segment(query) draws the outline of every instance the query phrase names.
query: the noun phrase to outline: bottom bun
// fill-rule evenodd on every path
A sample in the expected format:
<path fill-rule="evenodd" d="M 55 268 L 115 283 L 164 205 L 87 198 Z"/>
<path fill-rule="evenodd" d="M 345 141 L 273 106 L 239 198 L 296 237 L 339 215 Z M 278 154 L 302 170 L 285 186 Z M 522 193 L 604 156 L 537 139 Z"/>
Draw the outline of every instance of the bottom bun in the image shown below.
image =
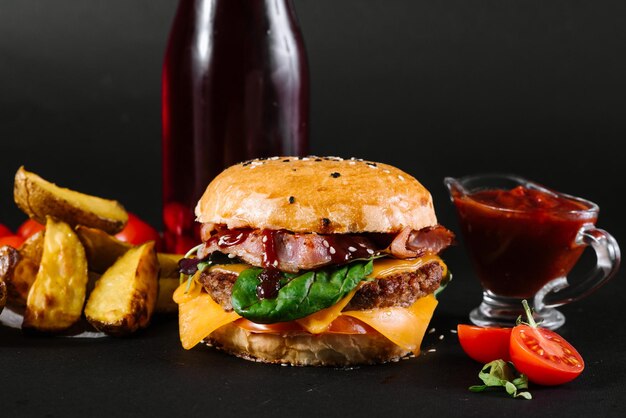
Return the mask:
<path fill-rule="evenodd" d="M 396 345 L 380 334 L 320 334 L 316 335 L 305 333 L 275 334 L 267 333 L 256 333 L 241 328 L 233 324 L 228 324 L 215 331 L 204 341 L 209 345 L 239 357 L 258 362 L 275 363 L 303 366 L 329 366 L 342 367 L 359 365 L 384 363 L 390 361 L 395 361 L 412 353 Z"/>

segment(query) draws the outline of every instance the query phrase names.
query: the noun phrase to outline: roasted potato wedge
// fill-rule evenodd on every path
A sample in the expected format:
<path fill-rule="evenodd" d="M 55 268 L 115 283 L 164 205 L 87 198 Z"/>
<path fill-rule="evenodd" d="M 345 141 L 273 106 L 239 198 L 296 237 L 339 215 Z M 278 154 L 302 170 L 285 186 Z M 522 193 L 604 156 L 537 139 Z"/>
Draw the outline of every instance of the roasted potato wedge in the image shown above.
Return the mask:
<path fill-rule="evenodd" d="M 82 226 L 78 226 L 76 231 L 84 246 L 88 260 L 89 270 L 101 274 L 105 272 L 120 257 L 129 250 L 132 246 L 115 238 L 101 230 Z M 158 262 L 160 269 L 157 301 L 155 308 L 155 312 L 160 313 L 172 313 L 177 312 L 177 304 L 173 302 L 172 296 L 175 290 L 179 285 L 178 261 L 183 257 L 181 255 L 164 253 L 157 253 Z"/>
<path fill-rule="evenodd" d="M 64 222 L 48 217 L 46 224 L 41 262 L 36 278 L 28 293 L 22 328 L 48 332 L 56 332 L 68 329 L 80 319 L 85 299 L 88 276 L 87 262 L 84 249 L 77 236 L 69 225 Z"/>
<path fill-rule="evenodd" d="M 178 306 L 173 300 L 173 294 L 180 284 L 180 276 L 178 267 L 178 263 L 182 256 L 182 255 L 163 253 L 158 253 L 157 256 L 160 267 L 158 295 L 155 310 L 158 313 L 174 313 L 178 312 Z"/>
<path fill-rule="evenodd" d="M 7 300 L 8 290 L 7 281 L 13 274 L 15 267 L 18 263 L 20 258 L 19 252 L 11 246 L 0 247 L 0 312 L 2 312 Z"/>
<path fill-rule="evenodd" d="M 6 303 L 7 297 L 7 288 L 6 284 L 2 278 L 0 278 L 0 314 L 2 311 Z"/>
<path fill-rule="evenodd" d="M 85 249 L 86 254 L 90 271 L 102 274 L 120 257 L 128 251 L 132 246 L 115 238 L 115 237 L 99 229 L 91 228 L 83 226 L 77 226 L 76 231 Z"/>
<path fill-rule="evenodd" d="M 8 291 L 7 280 L 13 273 L 14 268 L 18 264 L 20 256 L 18 251 L 12 247 L 8 246 L 0 247 L 0 313 L 2 312 L 7 300 Z"/>
<path fill-rule="evenodd" d="M 20 209 L 30 217 L 42 223 L 46 223 L 46 217 L 50 216 L 61 220 L 72 226 L 83 225 L 100 229 L 112 234 L 116 233 L 122 230 L 128 219 L 128 214 L 119 202 L 81 193 L 68 189 L 59 187 L 45 180 L 39 176 L 20 167 L 15 175 L 14 188 L 14 199 Z"/>
<path fill-rule="evenodd" d="M 18 250 L 9 247 L 5 247 L 4 251 L 0 251 L 0 265 L 11 265 L 7 257 L 14 257 L 15 262 L 10 269 L 6 269 L 0 268 L 0 277 L 5 280 L 7 291 L 7 304 L 13 306 L 25 306 L 29 290 L 36 278 L 42 255 L 44 236 L 44 231 L 40 231 L 26 240 Z"/>
<path fill-rule="evenodd" d="M 147 243 L 130 249 L 113 264 L 98 280 L 88 300 L 84 311 L 87 319 L 96 329 L 111 335 L 119 336 L 129 334 L 148 325 L 156 304 L 159 268 L 154 242 Z"/>

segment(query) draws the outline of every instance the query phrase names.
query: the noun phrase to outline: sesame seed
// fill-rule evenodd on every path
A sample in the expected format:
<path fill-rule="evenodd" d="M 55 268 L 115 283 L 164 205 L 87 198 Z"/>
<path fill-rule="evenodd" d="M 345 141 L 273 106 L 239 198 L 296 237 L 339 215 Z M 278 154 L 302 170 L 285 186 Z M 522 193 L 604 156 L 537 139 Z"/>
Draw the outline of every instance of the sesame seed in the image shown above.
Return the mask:
<path fill-rule="evenodd" d="M 433 353 L 437 351 L 437 350 L 433 348 L 426 351 L 430 352 L 428 353 Z"/>
<path fill-rule="evenodd" d="M 341 174 L 338 172 L 334 172 L 329 175 L 333 178 L 337 178 L 340 177 Z"/>
<path fill-rule="evenodd" d="M 329 248 L 329 244 L 327 240 L 323 240 L 323 245 L 327 248 Z"/>
<path fill-rule="evenodd" d="M 354 165 L 357 163 L 355 161 L 351 161 L 350 160 L 349 165 Z"/>
<path fill-rule="evenodd" d="M 331 222 L 330 219 L 326 218 L 322 218 L 322 222 L 323 226 L 328 226 L 330 223 Z"/>
<path fill-rule="evenodd" d="M 351 252 L 355 252 L 357 249 L 354 247 L 350 246 L 349 248 L 348 246 L 348 250 Z"/>
<path fill-rule="evenodd" d="M 435 328 L 431 328 L 428 332 L 428 334 L 431 334 L 435 332 L 436 330 Z"/>
<path fill-rule="evenodd" d="M 438 337 L 439 340 L 443 340 L 445 336 L 443 334 Z"/>
<path fill-rule="evenodd" d="M 281 157 L 275 156 L 273 157 L 271 157 L 270 160 L 277 160 Z"/>
<path fill-rule="evenodd" d="M 285 159 L 281 162 L 290 162 L 290 160 L 289 159 Z"/>
<path fill-rule="evenodd" d="M 236 256 L 235 254 L 231 253 L 229 255 L 228 253 L 228 258 L 231 259 L 235 258 Z"/>
<path fill-rule="evenodd" d="M 290 196 L 288 200 L 290 204 L 292 204 L 296 201 L 295 200 L 294 196 Z"/>
<path fill-rule="evenodd" d="M 238 240 L 242 238 L 243 237 L 243 233 L 241 233 L 237 235 L 236 239 Z"/>
<path fill-rule="evenodd" d="M 389 170 L 385 169 L 382 171 L 387 174 L 391 173 L 390 172 Z"/>
<path fill-rule="evenodd" d="M 377 166 L 368 164 L 368 167 L 372 169 L 376 169 L 378 168 Z"/>
<path fill-rule="evenodd" d="M 451 328 L 450 333 L 457 334 L 457 330 L 453 329 L 452 330 Z"/>
<path fill-rule="evenodd" d="M 405 178 L 403 176 L 399 175 L 398 174 L 398 178 L 402 181 L 405 181 Z"/>
<path fill-rule="evenodd" d="M 310 158 L 306 157 L 302 158 L 302 161 L 309 161 Z"/>
<path fill-rule="evenodd" d="M 346 259 L 344 260 L 348 260 L 350 257 L 349 253 L 348 255 L 347 253 L 344 258 Z"/>
<path fill-rule="evenodd" d="M 264 243 L 268 242 L 267 241 L 267 236 L 263 236 L 262 241 Z"/>
<path fill-rule="evenodd" d="M 374 253 L 374 251 L 370 249 L 368 249 L 366 250 L 368 254 L 373 255 Z"/>
<path fill-rule="evenodd" d="M 271 264 L 275 267 L 279 266 L 278 265 L 278 261 L 277 260 L 273 260 L 275 261 Z"/>
<path fill-rule="evenodd" d="M 358 244 L 358 245 L 363 248 L 367 247 L 366 246 L 365 244 L 361 243 Z"/>
<path fill-rule="evenodd" d="M 320 158 L 317 158 L 313 161 L 318 162 L 324 161 Z"/>
<path fill-rule="evenodd" d="M 373 168 L 377 168 L 377 164 L 372 162 L 366 162 L 367 165 Z"/>
<path fill-rule="evenodd" d="M 335 254 L 336 252 L 335 248 L 331 246 L 329 249 L 330 254 Z"/>

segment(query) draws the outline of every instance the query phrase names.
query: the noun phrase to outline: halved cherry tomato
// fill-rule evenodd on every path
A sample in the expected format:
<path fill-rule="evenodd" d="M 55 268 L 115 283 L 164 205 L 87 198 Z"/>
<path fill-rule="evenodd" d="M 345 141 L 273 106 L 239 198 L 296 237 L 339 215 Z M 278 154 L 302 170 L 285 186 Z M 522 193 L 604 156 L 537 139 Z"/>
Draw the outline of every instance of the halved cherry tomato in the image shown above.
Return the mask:
<path fill-rule="evenodd" d="M 584 368 L 584 361 L 575 348 L 556 333 L 551 330 L 524 325 L 517 325 L 512 331 L 510 343 L 510 357 L 518 371 L 527 375 L 530 381 L 542 385 L 557 385 L 569 382 L 581 374 Z"/>
<path fill-rule="evenodd" d="M 17 235 L 19 235 L 26 239 L 38 232 L 45 229 L 45 226 L 36 221 L 32 219 L 28 219 L 19 226 L 17 231 Z"/>
<path fill-rule="evenodd" d="M 485 328 L 471 325 L 459 324 L 457 327 L 458 338 L 462 348 L 469 357 L 481 363 L 488 363 L 498 359 L 509 360 L 509 348 L 510 344 L 511 328 L 503 328 L 489 327 Z"/>
<path fill-rule="evenodd" d="M 0 237 L 8 236 L 10 235 L 14 235 L 12 231 L 7 227 L 4 225 L 0 224 Z"/>
<path fill-rule="evenodd" d="M 8 236 L 4 236 L 0 237 L 0 247 L 7 245 L 17 249 L 21 246 L 24 241 L 24 238 L 18 235 L 6 235 Z"/>
<path fill-rule="evenodd" d="M 157 230 L 134 214 L 128 212 L 128 221 L 124 229 L 115 235 L 115 237 L 122 241 L 135 245 L 139 245 L 151 240 L 160 243 L 160 236 Z"/>
<path fill-rule="evenodd" d="M 584 362 L 581 356 L 574 347 L 553 331 L 538 327 L 534 319 L 530 308 L 526 300 L 522 300 L 528 323 L 515 326 L 511 334 L 510 345 L 510 357 L 518 371 L 526 375 L 531 382 L 543 385 L 559 385 L 570 381 L 580 375 L 584 368 Z"/>

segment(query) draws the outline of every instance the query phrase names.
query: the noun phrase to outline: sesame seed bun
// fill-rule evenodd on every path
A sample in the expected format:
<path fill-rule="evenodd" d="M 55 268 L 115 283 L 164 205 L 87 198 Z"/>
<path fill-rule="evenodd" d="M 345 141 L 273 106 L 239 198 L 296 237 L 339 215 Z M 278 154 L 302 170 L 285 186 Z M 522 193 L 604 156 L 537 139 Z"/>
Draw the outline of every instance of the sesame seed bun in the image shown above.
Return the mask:
<path fill-rule="evenodd" d="M 430 193 L 412 176 L 390 165 L 360 160 L 345 160 L 334 157 L 274 157 L 269 159 L 254 160 L 232 166 L 221 173 L 210 183 L 195 209 L 197 221 L 212 226 L 220 224 L 228 228 L 285 229 L 293 232 L 338 233 L 354 233 L 371 232 L 396 233 L 407 227 L 417 230 L 437 224 Z"/>

